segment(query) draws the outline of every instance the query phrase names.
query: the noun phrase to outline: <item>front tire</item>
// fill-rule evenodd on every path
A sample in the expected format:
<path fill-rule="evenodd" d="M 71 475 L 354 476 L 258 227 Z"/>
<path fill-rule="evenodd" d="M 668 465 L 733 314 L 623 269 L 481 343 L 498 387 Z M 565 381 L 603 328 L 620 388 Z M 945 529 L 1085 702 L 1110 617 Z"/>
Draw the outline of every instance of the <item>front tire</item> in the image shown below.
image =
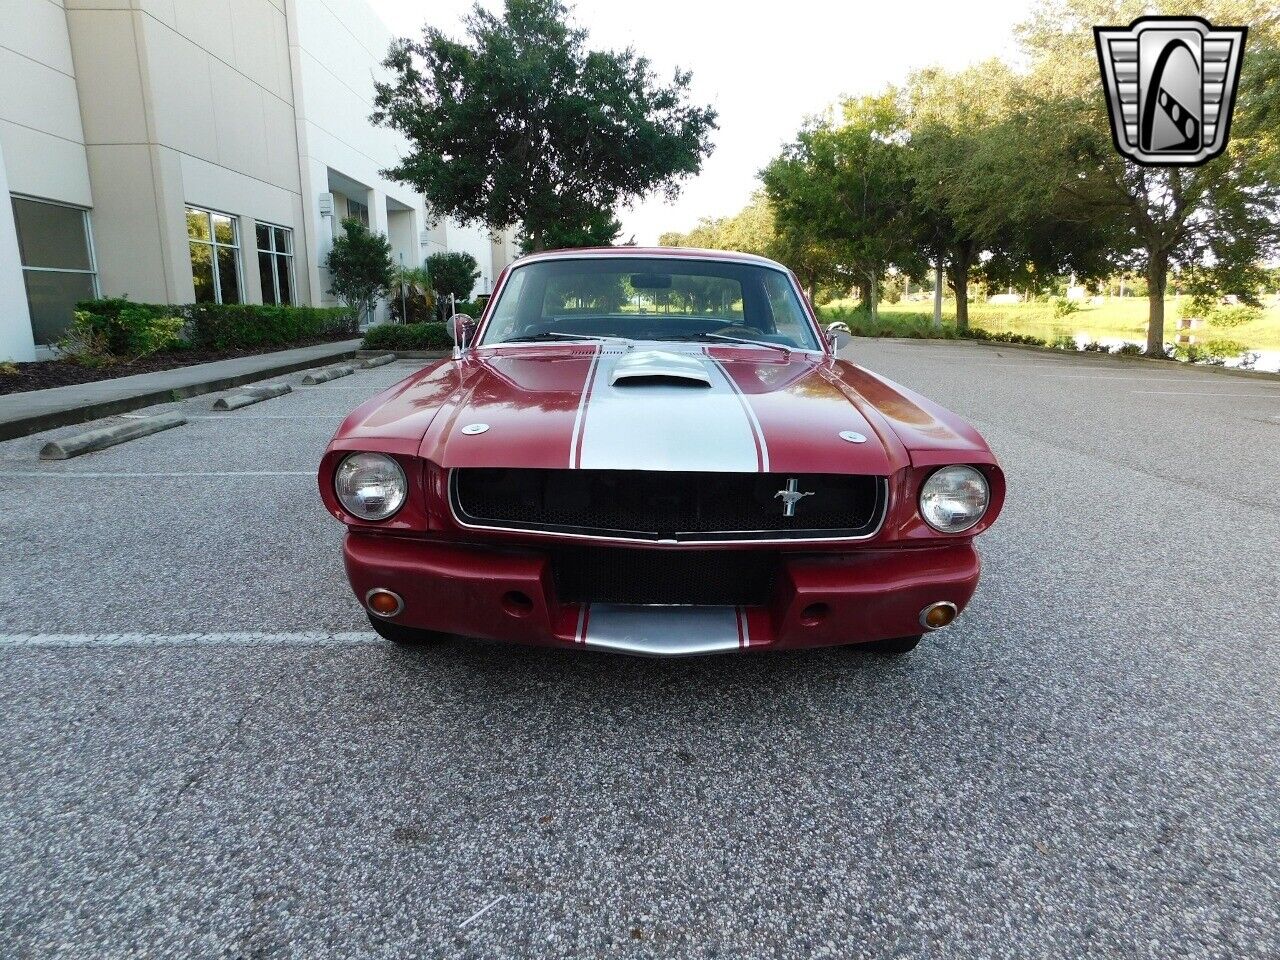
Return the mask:
<path fill-rule="evenodd" d="M 871 653 L 883 656 L 899 656 L 904 655 L 914 650 L 921 640 L 923 635 L 912 636 L 882 640 L 861 645 L 861 649 Z"/>
<path fill-rule="evenodd" d="M 373 630 L 381 637 L 399 646 L 406 647 L 418 647 L 434 643 L 444 638 L 445 634 L 408 627 L 386 621 L 369 614 L 368 619 Z"/>

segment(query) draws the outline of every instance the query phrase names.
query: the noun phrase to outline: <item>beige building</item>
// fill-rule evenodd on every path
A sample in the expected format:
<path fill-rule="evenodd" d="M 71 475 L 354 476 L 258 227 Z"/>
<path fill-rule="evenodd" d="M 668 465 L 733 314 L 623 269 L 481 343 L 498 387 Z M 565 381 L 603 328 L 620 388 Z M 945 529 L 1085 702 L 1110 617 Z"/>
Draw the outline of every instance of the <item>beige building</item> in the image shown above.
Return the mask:
<path fill-rule="evenodd" d="M 317 304 L 331 302 L 322 262 L 343 217 L 355 216 L 389 237 L 397 261 L 418 266 L 428 254 L 448 249 L 469 251 L 480 265 L 482 294 L 515 253 L 511 237 L 431 220 L 419 194 L 380 175 L 404 149 L 398 134 L 370 125 L 372 83 L 392 37 L 363 0 L 0 0 L 0 70 L 8 80 L 0 89 L 0 191 L 12 200 L 0 206 L 0 359 L 31 359 L 56 340 L 69 322 L 74 301 L 89 296 L 127 296 L 137 301 L 183 303 L 197 301 Z"/>

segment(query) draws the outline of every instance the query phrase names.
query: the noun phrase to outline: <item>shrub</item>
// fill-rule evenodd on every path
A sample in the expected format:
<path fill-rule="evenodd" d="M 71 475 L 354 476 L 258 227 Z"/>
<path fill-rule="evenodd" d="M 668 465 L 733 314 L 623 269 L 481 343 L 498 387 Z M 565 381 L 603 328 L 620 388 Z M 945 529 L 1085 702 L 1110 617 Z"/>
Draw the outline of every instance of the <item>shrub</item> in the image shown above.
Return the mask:
<path fill-rule="evenodd" d="M 235 349 L 278 346 L 286 347 L 301 341 L 355 332 L 355 312 L 349 308 L 324 308 L 245 304 L 195 304 L 184 306 L 138 304 L 119 298 L 78 302 L 75 322 L 59 348 L 83 360 L 96 356 L 100 361 L 141 356 L 152 352 L 192 345 L 210 349 Z"/>
<path fill-rule="evenodd" d="M 476 281 L 480 275 L 477 262 L 472 255 L 462 252 L 436 253 L 427 258 L 426 264 L 431 286 L 441 301 L 447 302 L 452 295 L 459 301 L 464 301 L 470 297 Z"/>
<path fill-rule="evenodd" d="M 1141 344 L 1125 342 L 1118 347 L 1115 353 L 1121 356 L 1141 356 L 1144 352 L 1145 347 Z"/>
<path fill-rule="evenodd" d="M 1200 344 L 1178 344 L 1174 349 L 1174 355 L 1178 360 L 1215 366 L 1224 366 L 1227 359 L 1245 354 L 1248 348 L 1244 344 L 1228 339 L 1213 339 Z"/>
<path fill-rule="evenodd" d="M 1073 336 L 1064 332 L 1056 334 L 1049 345 L 1056 349 L 1071 350 L 1073 351 L 1077 349 L 1075 340 Z"/>
<path fill-rule="evenodd" d="M 123 358 L 134 358 L 181 345 L 186 322 L 181 309 L 173 306 L 132 303 L 126 297 L 100 300 L 81 301 L 76 306 L 73 325 L 61 348 L 72 355 Z"/>
<path fill-rule="evenodd" d="M 370 350 L 405 351 L 429 351 L 450 350 L 454 343 L 445 323 L 412 323 L 401 325 L 383 324 L 372 327 L 366 332 L 363 343 L 363 349 Z"/>
<path fill-rule="evenodd" d="M 1263 312 L 1260 308 L 1244 305 L 1234 305 L 1214 308 L 1204 317 L 1210 326 L 1222 329 L 1231 329 L 1262 318 Z"/>
<path fill-rule="evenodd" d="M 1103 343 L 1096 341 L 1089 341 L 1083 345 L 1082 349 L 1087 352 L 1091 352 L 1110 353 L 1110 348 Z"/>
<path fill-rule="evenodd" d="M 21 371 L 15 363 L 11 361 L 0 361 L 0 377 L 15 377 L 21 375 Z"/>
<path fill-rule="evenodd" d="M 475 301 L 458 301 L 455 305 L 457 313 L 465 315 L 478 320 L 483 310 L 483 305 Z"/>
<path fill-rule="evenodd" d="M 1056 319 L 1068 316 L 1079 311 L 1080 307 L 1077 301 L 1068 299 L 1064 297 L 1058 297 L 1053 300 L 1053 315 Z"/>
<path fill-rule="evenodd" d="M 388 292 L 392 284 L 395 269 L 389 241 L 384 235 L 371 233 L 366 225 L 357 219 L 347 218 L 342 221 L 343 234 L 335 238 L 324 263 L 330 275 L 332 294 L 345 304 L 356 309 L 358 318 L 368 317 L 376 300 Z"/>
<path fill-rule="evenodd" d="M 431 322 L 435 321 L 436 307 L 434 296 L 429 293 L 414 292 L 403 295 L 393 295 L 389 301 L 389 311 L 392 322 L 398 324 L 410 324 Z"/>
<path fill-rule="evenodd" d="M 75 312 L 72 325 L 57 345 L 60 351 L 75 362 L 91 367 L 98 367 L 122 360 L 128 362 L 158 351 L 172 349 L 185 345 L 182 335 L 187 322 L 178 308 L 132 303 L 122 298 L 106 301 L 82 301 Z"/>
<path fill-rule="evenodd" d="M 239 349 L 272 346 L 284 346 L 329 335 L 352 334 L 356 332 L 356 311 L 349 307 L 327 308 L 245 304 L 193 304 L 186 309 L 191 319 L 191 339 L 196 345 L 212 349 Z"/>

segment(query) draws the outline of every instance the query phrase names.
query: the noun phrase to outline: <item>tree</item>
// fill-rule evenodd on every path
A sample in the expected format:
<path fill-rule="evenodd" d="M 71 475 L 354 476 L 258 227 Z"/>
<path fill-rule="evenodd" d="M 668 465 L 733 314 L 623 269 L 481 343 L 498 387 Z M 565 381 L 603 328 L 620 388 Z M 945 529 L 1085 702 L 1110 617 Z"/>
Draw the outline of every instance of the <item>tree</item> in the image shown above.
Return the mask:
<path fill-rule="evenodd" d="M 917 255 L 909 175 L 906 160 L 904 120 L 893 89 L 878 96 L 844 100 L 838 123 L 828 118 L 809 125 L 760 175 L 774 210 L 776 229 L 790 253 L 808 262 L 813 285 L 846 273 L 857 285 L 872 317 L 877 317 L 879 287 L 887 266 L 913 263 Z"/>
<path fill-rule="evenodd" d="M 545 249 L 557 249 L 608 246 L 615 242 L 622 226 L 610 210 L 585 211 L 585 221 L 576 223 L 559 222 L 549 225 L 542 237 Z M 534 252 L 533 241 L 526 231 L 521 233 L 521 248 L 524 253 Z"/>
<path fill-rule="evenodd" d="M 734 216 L 719 218 L 702 218 L 694 228 L 686 233 L 671 232 L 662 234 L 659 239 L 660 245 L 727 250 L 769 256 L 776 237 L 773 211 L 765 195 L 758 191 L 752 195 L 751 202 Z"/>
<path fill-rule="evenodd" d="M 430 284 L 441 303 L 448 301 L 451 296 L 460 301 L 468 300 L 480 275 L 477 262 L 471 254 L 463 252 L 436 253 L 427 258 L 426 263 Z"/>
<path fill-rule="evenodd" d="M 688 103 L 691 74 L 677 70 L 670 84 L 659 84 L 648 60 L 629 48 L 620 52 L 588 51 L 586 31 L 570 25 L 566 6 L 558 0 L 507 0 L 500 19 L 477 4 L 466 20 L 467 42 L 454 41 L 428 25 L 419 41 L 403 39 L 393 43 L 385 63 L 393 78 L 377 85 L 373 121 L 399 131 L 409 140 L 409 152 L 385 175 L 418 188 L 435 211 L 498 231 L 519 223 L 526 248 L 535 251 L 584 233 L 598 243 L 616 207 L 658 189 L 674 200 L 683 178 L 699 171 L 715 127 L 716 111 Z"/>
<path fill-rule="evenodd" d="M 343 236 L 336 237 L 324 263 L 330 275 L 330 293 L 349 306 L 355 308 L 361 322 L 369 317 L 376 301 L 387 294 L 393 282 L 395 266 L 391 256 L 390 242 L 384 235 L 372 233 L 360 220 L 350 218 L 342 220 Z"/>
<path fill-rule="evenodd" d="M 425 267 L 397 267 L 392 278 L 394 293 L 390 301 L 391 314 L 394 320 L 405 323 L 430 321 L 434 315 L 436 299 L 430 285 L 429 273 Z"/>
<path fill-rule="evenodd" d="M 1053 186 L 1075 218 L 1115 231 L 1119 238 L 1113 259 L 1117 267 L 1139 269 L 1147 280 L 1149 308 L 1146 351 L 1149 355 L 1164 356 L 1164 301 L 1171 269 L 1195 279 L 1196 293 L 1231 290 L 1249 302 L 1260 281 L 1260 264 L 1275 255 L 1280 238 L 1280 165 L 1274 121 L 1277 114 L 1276 76 L 1280 70 L 1280 14 L 1271 4 L 1249 0 L 1207 0 L 1191 9 L 1175 0 L 1155 4 L 1101 0 L 1044 0 L 1021 32 L 1032 68 L 1023 142 L 1028 146 L 1027 167 Z M 1098 79 L 1091 25 L 1128 22 L 1141 13 L 1199 14 L 1212 22 L 1250 27 L 1230 144 L 1225 153 L 1200 167 L 1142 167 L 1120 156 L 1114 149 Z"/>

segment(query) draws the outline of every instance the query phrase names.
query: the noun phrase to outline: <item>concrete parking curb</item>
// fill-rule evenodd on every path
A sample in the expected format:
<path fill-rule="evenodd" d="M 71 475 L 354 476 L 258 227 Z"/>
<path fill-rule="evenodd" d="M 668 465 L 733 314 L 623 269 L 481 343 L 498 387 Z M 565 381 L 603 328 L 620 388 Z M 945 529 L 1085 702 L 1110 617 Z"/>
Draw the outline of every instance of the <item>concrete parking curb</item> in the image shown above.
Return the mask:
<path fill-rule="evenodd" d="M 292 392 L 291 386 L 287 384 L 274 384 L 250 389 L 230 396 L 220 398 L 213 403 L 212 409 L 219 410 L 234 410 L 269 399 L 279 397 Z"/>
<path fill-rule="evenodd" d="M 222 391 L 352 357 L 359 341 L 350 340 L 248 356 L 114 379 L 0 396 L 0 442 L 57 428 L 122 414 L 150 406 Z"/>
<path fill-rule="evenodd" d="M 318 385 L 353 374 L 355 370 L 354 366 L 347 364 L 343 364 L 316 370 L 305 375 L 301 381 L 303 385 Z"/>
<path fill-rule="evenodd" d="M 430 351 L 412 350 L 408 351 L 400 350 L 391 354 L 396 360 L 415 359 L 444 359 L 450 356 L 450 351 Z M 379 357 L 386 355 L 386 351 L 362 350 L 355 351 L 355 357 L 361 360 Z"/>
<path fill-rule="evenodd" d="M 159 416 L 143 418 L 90 431 L 46 443 L 39 454 L 41 460 L 63 460 L 99 450 L 185 424 L 188 419 L 178 414 L 164 414 Z"/>
<path fill-rule="evenodd" d="M 362 368 L 367 369 L 385 365 L 394 362 L 397 358 L 396 353 L 386 353 L 381 355 L 363 358 L 361 364 Z"/>

